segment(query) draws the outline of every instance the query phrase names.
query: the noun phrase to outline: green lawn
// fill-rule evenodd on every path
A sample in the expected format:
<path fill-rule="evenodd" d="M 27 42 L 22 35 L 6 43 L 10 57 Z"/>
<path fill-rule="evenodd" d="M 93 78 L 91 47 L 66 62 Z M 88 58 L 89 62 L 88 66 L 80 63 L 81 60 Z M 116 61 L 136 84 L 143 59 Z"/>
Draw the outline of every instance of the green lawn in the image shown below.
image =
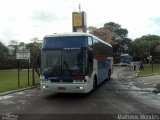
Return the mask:
<path fill-rule="evenodd" d="M 139 71 L 139 75 L 138 73 L 139 76 L 148 75 L 156 73 L 160 73 L 160 64 L 153 64 L 153 72 L 152 69 L 152 64 L 145 64 L 144 67 L 144 69 Z"/>
<path fill-rule="evenodd" d="M 18 74 L 17 70 L 12 70 L 4 71 L 6 70 L 2 71 L 1 69 L 0 74 L 0 93 L 12 90 L 18 89 Z M 20 88 L 23 88 L 28 86 L 28 72 L 27 70 L 23 70 L 21 71 L 20 72 Z M 37 74 L 36 73 L 35 71 L 35 84 L 39 84 L 39 78 Z M 31 87 L 32 85 L 32 72 L 30 71 L 29 81 L 30 85 Z"/>

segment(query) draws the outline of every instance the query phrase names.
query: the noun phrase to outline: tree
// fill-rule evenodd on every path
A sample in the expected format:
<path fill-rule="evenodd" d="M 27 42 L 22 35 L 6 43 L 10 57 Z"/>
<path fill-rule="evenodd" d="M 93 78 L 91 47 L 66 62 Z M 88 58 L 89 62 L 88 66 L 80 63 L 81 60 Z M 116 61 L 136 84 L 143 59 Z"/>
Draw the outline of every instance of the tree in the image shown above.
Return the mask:
<path fill-rule="evenodd" d="M 106 29 L 102 28 L 90 27 L 88 29 L 90 33 L 100 38 L 105 41 L 110 43 L 111 42 L 111 38 L 110 31 Z"/>
<path fill-rule="evenodd" d="M 115 29 L 116 31 L 120 26 L 120 25 L 113 22 L 108 23 L 104 24 L 104 26 L 100 28 L 93 27 L 89 27 L 88 29 L 91 34 L 93 34 L 98 37 L 107 42 L 111 43 L 112 45 L 118 43 L 115 41 L 119 38 L 118 34 L 115 33 Z"/>
<path fill-rule="evenodd" d="M 31 63 L 32 67 L 36 70 L 37 73 L 40 77 L 40 74 L 37 68 L 41 67 L 40 66 L 40 57 L 41 47 L 41 43 L 36 42 L 38 41 L 37 38 L 33 40 L 35 41 L 26 45 L 26 48 L 30 50 L 31 56 Z"/>
<path fill-rule="evenodd" d="M 113 50 L 114 54 L 120 55 L 122 52 L 126 52 L 126 50 L 128 50 L 131 45 L 130 45 L 132 40 L 128 38 L 127 39 L 128 31 L 128 30 L 120 27 L 122 26 L 118 24 L 113 22 L 108 22 L 110 23 L 105 23 L 103 27 L 99 28 L 93 27 L 92 26 L 88 28 L 88 29 L 90 33 L 95 35 L 96 36 L 109 43 L 113 46 Z"/>
<path fill-rule="evenodd" d="M 0 60 L 3 60 L 7 57 L 8 53 L 8 49 L 1 41 L 0 44 Z"/>
<path fill-rule="evenodd" d="M 119 29 L 121 29 L 121 25 L 118 24 L 113 22 L 108 22 L 110 23 L 105 23 L 104 26 L 104 28 L 110 31 L 110 32 L 114 32 Z"/>
<path fill-rule="evenodd" d="M 37 37 L 35 37 L 30 40 L 34 43 L 39 43 L 43 41 L 41 40 Z"/>
<path fill-rule="evenodd" d="M 145 58 L 146 58 L 151 55 L 152 56 L 156 56 L 155 48 L 157 48 L 156 50 L 157 52 L 158 48 L 157 46 L 160 40 L 160 36 L 154 35 L 145 35 L 141 37 L 134 40 L 132 44 L 132 54 L 135 56 L 139 56 Z"/>
<path fill-rule="evenodd" d="M 31 55 L 31 59 L 32 58 L 36 59 L 38 56 L 39 54 L 40 56 L 41 44 L 42 43 L 34 42 L 32 43 L 30 43 L 26 44 L 26 48 L 30 50 Z"/>
<path fill-rule="evenodd" d="M 119 35 L 121 39 L 122 38 L 126 38 L 128 34 L 128 30 L 126 29 L 121 28 L 116 30 L 115 29 L 115 33 Z"/>
<path fill-rule="evenodd" d="M 155 51 L 155 52 L 160 53 L 160 44 L 156 46 Z"/>
<path fill-rule="evenodd" d="M 12 47 L 13 51 L 13 55 L 15 58 L 17 47 L 18 49 L 18 44 L 19 44 L 17 40 L 10 40 L 9 47 Z"/>

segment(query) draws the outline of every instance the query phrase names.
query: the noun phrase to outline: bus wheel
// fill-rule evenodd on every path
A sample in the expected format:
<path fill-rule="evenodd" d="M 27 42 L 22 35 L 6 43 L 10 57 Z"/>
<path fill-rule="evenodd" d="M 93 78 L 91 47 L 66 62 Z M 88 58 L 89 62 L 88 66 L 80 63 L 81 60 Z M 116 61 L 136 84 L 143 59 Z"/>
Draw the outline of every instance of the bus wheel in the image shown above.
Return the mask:
<path fill-rule="evenodd" d="M 97 86 L 97 76 L 95 74 L 93 85 L 93 89 L 95 89 Z"/>

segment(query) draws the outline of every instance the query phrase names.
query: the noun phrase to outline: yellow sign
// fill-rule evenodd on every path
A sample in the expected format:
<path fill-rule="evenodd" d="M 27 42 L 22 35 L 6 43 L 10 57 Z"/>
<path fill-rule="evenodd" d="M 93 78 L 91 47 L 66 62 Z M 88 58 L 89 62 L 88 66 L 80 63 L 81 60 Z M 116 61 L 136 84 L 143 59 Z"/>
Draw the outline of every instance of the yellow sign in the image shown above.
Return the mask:
<path fill-rule="evenodd" d="M 74 13 L 73 16 L 73 26 L 76 27 L 82 27 L 82 13 Z"/>

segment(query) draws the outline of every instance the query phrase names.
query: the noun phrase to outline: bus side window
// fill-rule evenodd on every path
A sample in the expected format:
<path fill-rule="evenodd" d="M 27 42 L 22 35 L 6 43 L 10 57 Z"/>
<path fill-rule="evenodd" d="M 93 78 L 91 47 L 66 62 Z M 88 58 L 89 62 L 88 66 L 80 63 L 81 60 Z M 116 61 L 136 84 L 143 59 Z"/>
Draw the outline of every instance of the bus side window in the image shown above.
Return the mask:
<path fill-rule="evenodd" d="M 93 45 L 99 44 L 97 43 L 99 42 L 95 39 L 93 39 Z"/>
<path fill-rule="evenodd" d="M 88 47 L 91 48 L 93 43 L 92 38 L 90 37 L 88 37 Z"/>
<path fill-rule="evenodd" d="M 93 38 L 93 43 L 92 48 L 95 55 L 98 51 L 97 52 L 98 45 L 98 41 L 97 40 Z"/>

